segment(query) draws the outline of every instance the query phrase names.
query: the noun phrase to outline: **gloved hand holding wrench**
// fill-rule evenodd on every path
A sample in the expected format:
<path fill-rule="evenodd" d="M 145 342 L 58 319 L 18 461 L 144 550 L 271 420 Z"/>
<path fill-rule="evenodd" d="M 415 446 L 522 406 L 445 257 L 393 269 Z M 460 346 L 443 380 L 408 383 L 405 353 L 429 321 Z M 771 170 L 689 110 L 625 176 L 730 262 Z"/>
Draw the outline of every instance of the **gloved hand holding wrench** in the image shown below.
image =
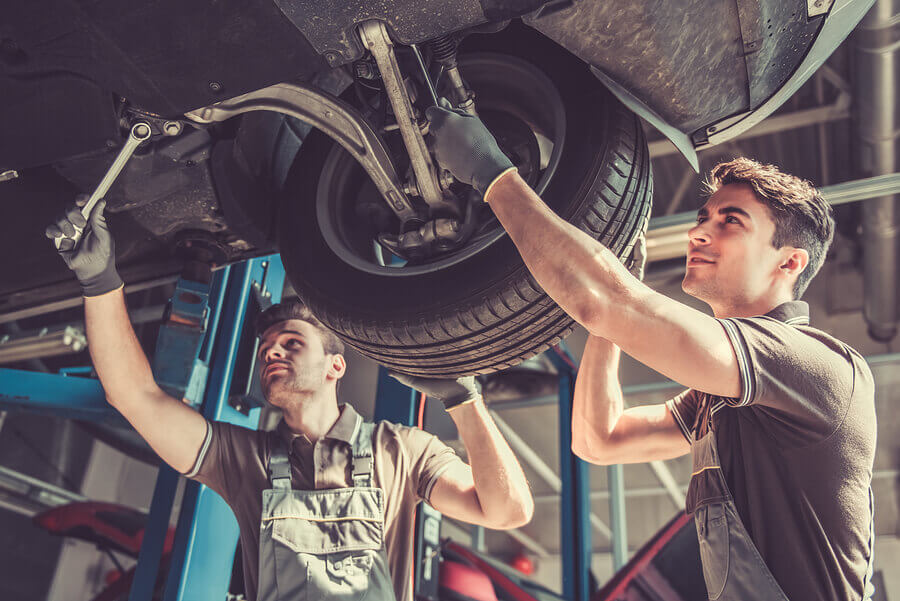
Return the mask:
<path fill-rule="evenodd" d="M 107 226 L 104 214 L 105 204 L 103 198 L 138 146 L 150 137 L 151 129 L 146 122 L 138 122 L 132 127 L 129 137 L 100 183 L 90 197 L 82 196 L 76 200 L 76 205 L 67 210 L 64 216 L 46 228 L 45 235 L 52 240 L 66 264 L 75 274 L 81 284 L 84 296 L 97 296 L 121 287 L 123 283 L 116 270 L 114 259 L 114 243 Z"/>

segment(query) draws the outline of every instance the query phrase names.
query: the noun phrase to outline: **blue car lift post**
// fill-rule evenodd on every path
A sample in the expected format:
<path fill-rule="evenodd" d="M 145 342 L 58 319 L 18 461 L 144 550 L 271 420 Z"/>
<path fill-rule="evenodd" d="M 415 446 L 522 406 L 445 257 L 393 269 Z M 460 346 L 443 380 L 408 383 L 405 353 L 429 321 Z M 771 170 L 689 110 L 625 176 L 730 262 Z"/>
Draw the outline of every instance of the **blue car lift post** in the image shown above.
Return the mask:
<path fill-rule="evenodd" d="M 200 410 L 205 417 L 256 429 L 260 410 L 248 408 L 246 397 L 254 368 L 255 340 L 243 327 L 254 311 L 280 300 L 285 274 L 279 257 L 274 255 L 219 269 L 210 282 L 201 269 L 188 270 L 178 282 L 159 335 L 153 365 L 155 378 L 165 390 Z M 185 488 L 173 548 L 169 558 L 164 600 L 225 599 L 228 590 L 239 530 L 233 514 L 220 497 L 198 482 L 189 481 Z M 128 426 L 108 403 L 98 380 L 1 368 L 0 373 L 0 409 L 30 412 Z M 163 463 L 159 471 L 129 601 L 149 601 L 153 597 L 179 475 Z M 240 369 L 247 373 L 236 372 L 235 361 L 250 354 Z M 248 385 L 234 387 L 235 375 Z"/>
<path fill-rule="evenodd" d="M 589 579 L 592 557 L 590 490 L 588 464 L 576 456 L 571 449 L 572 408 L 574 400 L 574 385 L 578 367 L 564 341 L 545 354 L 557 370 L 559 377 L 560 478 L 562 482 L 561 503 L 561 536 L 563 587 L 564 597 L 578 601 L 588 601 L 591 593 Z M 627 563 L 627 536 L 626 532 L 623 469 L 622 465 L 612 465 L 607 467 L 613 568 L 615 572 Z"/>

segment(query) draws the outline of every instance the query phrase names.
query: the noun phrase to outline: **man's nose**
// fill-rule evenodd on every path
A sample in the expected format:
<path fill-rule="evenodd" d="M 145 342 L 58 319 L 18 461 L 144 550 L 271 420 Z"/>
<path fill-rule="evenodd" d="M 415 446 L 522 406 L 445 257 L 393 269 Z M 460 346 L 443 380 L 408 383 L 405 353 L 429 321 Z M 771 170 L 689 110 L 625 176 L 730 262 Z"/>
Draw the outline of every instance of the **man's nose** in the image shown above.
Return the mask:
<path fill-rule="evenodd" d="M 710 234 L 703 226 L 703 224 L 697 224 L 688 231 L 688 237 L 691 244 L 695 246 L 702 246 L 710 243 Z"/>
<path fill-rule="evenodd" d="M 270 347 L 267 350 L 264 357 L 267 362 L 271 361 L 273 359 L 282 359 L 284 356 L 284 352 L 280 345 L 275 344 Z"/>

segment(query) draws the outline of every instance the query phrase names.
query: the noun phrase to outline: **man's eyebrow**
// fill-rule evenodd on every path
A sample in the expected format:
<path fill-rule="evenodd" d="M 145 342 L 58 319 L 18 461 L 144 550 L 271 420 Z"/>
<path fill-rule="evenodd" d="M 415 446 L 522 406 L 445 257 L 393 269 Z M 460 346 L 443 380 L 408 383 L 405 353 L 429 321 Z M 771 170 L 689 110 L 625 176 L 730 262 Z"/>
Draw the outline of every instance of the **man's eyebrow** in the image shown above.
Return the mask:
<path fill-rule="evenodd" d="M 747 219 L 752 220 L 751 216 L 748 212 L 741 208 L 736 206 L 726 206 L 716 210 L 717 213 L 724 214 L 737 214 L 747 218 Z M 706 207 L 701 207 L 697 213 L 697 217 L 708 217 L 709 213 Z"/>
<path fill-rule="evenodd" d="M 741 208 L 736 206 L 729 206 L 718 209 L 718 212 L 722 214 L 737 214 L 742 216 L 750 220 L 752 220 L 751 216 L 748 212 Z"/>

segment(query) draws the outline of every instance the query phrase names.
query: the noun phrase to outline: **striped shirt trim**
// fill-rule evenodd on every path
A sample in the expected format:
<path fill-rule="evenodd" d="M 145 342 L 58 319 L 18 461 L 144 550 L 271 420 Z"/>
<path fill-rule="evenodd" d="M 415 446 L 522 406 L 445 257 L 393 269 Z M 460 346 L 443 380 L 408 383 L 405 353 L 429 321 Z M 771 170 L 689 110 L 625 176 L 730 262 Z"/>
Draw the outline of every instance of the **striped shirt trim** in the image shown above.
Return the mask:
<path fill-rule="evenodd" d="M 738 407 L 749 405 L 754 399 L 755 395 L 755 389 L 749 356 L 749 351 L 743 338 L 733 320 L 729 319 L 721 319 L 720 322 L 724 328 L 731 342 L 735 352 L 740 371 L 740 376 L 742 387 L 742 394 L 739 398 L 731 399 L 725 399 L 724 402 L 731 406 Z"/>
<path fill-rule="evenodd" d="M 686 440 L 690 443 L 692 440 L 691 432 L 680 413 L 673 399 L 669 399 L 665 404 L 669 409 L 678 426 Z"/>
<path fill-rule="evenodd" d="M 452 462 L 448 462 L 447 464 L 437 469 L 428 483 L 424 491 L 423 498 L 426 502 L 430 503 L 430 497 L 434 486 L 442 475 L 454 464 Z"/>
<path fill-rule="evenodd" d="M 194 478 L 198 473 L 208 451 L 211 442 L 212 432 L 212 428 L 207 420 L 207 428 L 203 444 L 202 445 L 194 464 L 191 470 L 183 475 L 187 478 Z"/>
<path fill-rule="evenodd" d="M 790 325 L 810 325 L 810 318 L 807 316 L 800 315 L 802 316 L 798 316 L 784 320 L 783 324 L 784 323 Z"/>

